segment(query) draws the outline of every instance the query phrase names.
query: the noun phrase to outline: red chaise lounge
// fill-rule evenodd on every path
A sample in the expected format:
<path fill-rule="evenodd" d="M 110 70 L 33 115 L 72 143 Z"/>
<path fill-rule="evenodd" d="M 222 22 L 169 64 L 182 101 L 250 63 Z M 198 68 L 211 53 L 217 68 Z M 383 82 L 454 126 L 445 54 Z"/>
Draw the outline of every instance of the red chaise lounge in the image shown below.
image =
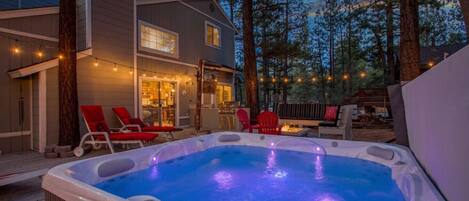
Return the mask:
<path fill-rule="evenodd" d="M 98 105 L 88 105 L 84 106 L 79 106 L 86 125 L 88 132 L 81 139 L 79 146 L 75 148 L 74 153 L 77 157 L 83 156 L 84 152 L 83 146 L 86 144 L 90 144 L 94 147 L 98 147 L 103 144 L 107 144 L 111 152 L 114 153 L 113 144 L 138 144 L 143 148 L 143 142 L 148 142 L 153 140 L 159 135 L 154 133 L 134 132 L 128 132 L 127 127 L 125 127 L 118 129 L 112 129 L 108 127 L 105 120 L 103 112 L 102 107 Z M 87 140 L 88 137 L 91 140 Z"/>
<path fill-rule="evenodd" d="M 130 114 L 126 108 L 124 107 L 116 107 L 112 108 L 112 109 L 114 113 L 115 113 L 122 125 L 127 127 L 129 130 L 141 132 L 161 132 L 169 134 L 169 135 L 173 141 L 175 138 L 173 134 L 173 132 L 183 130 L 178 128 L 167 126 L 150 126 L 143 122 L 141 119 L 137 118 L 132 118 Z"/>

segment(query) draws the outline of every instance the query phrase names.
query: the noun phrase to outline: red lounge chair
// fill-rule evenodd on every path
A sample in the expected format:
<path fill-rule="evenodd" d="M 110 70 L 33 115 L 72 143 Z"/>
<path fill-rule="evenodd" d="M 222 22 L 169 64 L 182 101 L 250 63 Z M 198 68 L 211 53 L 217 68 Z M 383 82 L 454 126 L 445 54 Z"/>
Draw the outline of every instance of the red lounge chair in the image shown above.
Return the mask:
<path fill-rule="evenodd" d="M 253 129 L 258 129 L 258 125 L 251 125 L 249 117 L 247 111 L 243 109 L 239 109 L 236 113 L 236 115 L 238 119 L 242 126 L 241 132 L 245 132 L 243 131 L 248 130 L 250 134 L 251 132 L 252 134 Z"/>
<path fill-rule="evenodd" d="M 145 132 L 163 132 L 169 134 L 169 135 L 173 141 L 175 138 L 173 134 L 173 132 L 183 130 L 178 128 L 166 126 L 150 126 L 144 123 L 141 119 L 137 118 L 132 118 L 130 114 L 126 108 L 124 107 L 114 107 L 116 108 L 112 108 L 113 112 L 115 113 L 122 125 L 126 127 L 130 130 L 132 131 Z"/>
<path fill-rule="evenodd" d="M 111 152 L 114 153 L 113 144 L 138 144 L 143 148 L 143 142 L 148 142 L 154 140 L 158 135 L 153 133 L 133 132 L 126 132 L 126 127 L 119 129 L 110 129 L 106 123 L 102 109 L 102 107 L 98 105 L 90 105 L 86 106 L 80 106 L 81 113 L 85 121 L 88 131 L 81 139 L 79 146 L 74 150 L 74 154 L 78 157 L 82 156 L 84 153 L 83 144 L 91 144 L 94 148 L 98 147 L 102 144 L 107 144 Z M 89 136 L 90 140 L 86 140 Z"/>
<path fill-rule="evenodd" d="M 279 119 L 278 115 L 272 112 L 266 111 L 262 112 L 257 116 L 257 118 L 259 125 L 259 133 L 264 134 L 280 135 L 281 133 L 281 126 L 279 126 Z"/>

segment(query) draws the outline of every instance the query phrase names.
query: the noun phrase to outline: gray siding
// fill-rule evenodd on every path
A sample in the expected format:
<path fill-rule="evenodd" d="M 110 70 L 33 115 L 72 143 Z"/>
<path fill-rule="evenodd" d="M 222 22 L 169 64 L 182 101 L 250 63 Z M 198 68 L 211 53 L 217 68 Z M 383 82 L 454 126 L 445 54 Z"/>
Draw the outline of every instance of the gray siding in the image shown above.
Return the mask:
<path fill-rule="evenodd" d="M 94 67 L 91 63 L 95 60 L 91 57 L 79 60 L 78 65 L 78 86 L 79 104 L 84 105 L 93 104 L 102 105 L 107 120 L 111 127 L 121 127 L 111 110 L 115 106 L 126 106 L 130 112 L 133 112 L 134 99 L 133 76 L 129 72 L 133 63 L 133 0 L 122 0 L 118 1 L 112 0 L 92 0 L 92 40 L 93 56 L 107 61 L 100 61 L 99 67 Z M 81 123 L 82 134 L 86 131 L 85 124 Z M 112 71 L 115 62 L 119 70 L 116 72 Z"/>
<path fill-rule="evenodd" d="M 133 66 L 133 0 L 121 0 L 117 1 L 113 0 L 92 0 L 92 40 L 93 54 L 97 57 L 106 59 L 124 65 Z"/>
<path fill-rule="evenodd" d="M 58 96 L 59 98 L 58 89 L 58 68 L 52 68 L 47 70 L 47 74 L 46 75 L 47 79 L 46 84 L 47 89 L 46 102 L 46 108 L 47 128 L 46 126 L 47 131 L 47 135 L 46 144 L 49 145 L 58 143 L 59 125 L 59 103 Z"/>
<path fill-rule="evenodd" d="M 214 18 L 227 25 L 230 25 L 230 21 L 224 15 L 221 10 L 219 10 L 212 0 L 201 0 L 197 1 L 189 0 L 183 0 L 184 2 L 197 9 Z"/>
<path fill-rule="evenodd" d="M 175 32 L 179 33 L 179 58 L 178 60 L 193 64 L 198 64 L 199 59 L 207 59 L 211 61 L 230 66 L 234 66 L 234 31 L 202 14 L 178 2 L 172 2 L 168 3 L 163 3 L 138 6 L 138 19 Z M 221 49 L 210 47 L 205 44 L 205 21 L 208 21 L 220 27 L 221 29 Z M 163 56 L 141 51 L 138 52 L 140 53 L 162 57 Z M 207 8 L 210 1 L 201 1 L 196 4 L 206 4 Z M 215 16 L 221 22 L 225 17 Z M 189 18 L 191 22 L 187 22 Z"/>
<path fill-rule="evenodd" d="M 0 33 L 0 46 L 5 47 L 0 49 L 0 54 L 5 56 L 0 58 L 0 91 L 4 92 L 5 98 L 0 98 L 0 133 L 9 132 L 17 132 L 23 130 L 31 130 L 30 125 L 31 112 L 30 93 L 30 77 L 15 79 L 10 78 L 7 72 L 16 68 L 26 66 L 49 59 L 57 55 L 57 43 L 53 42 L 40 40 L 4 33 Z M 0 20 L 0 27 L 20 31 L 42 35 L 50 37 L 57 37 L 58 29 L 58 19 L 57 15 L 43 15 L 45 16 L 26 17 Z M 22 136 L 20 137 L 0 138 L 0 148 L 4 153 L 30 149 L 31 136 Z M 24 122 L 21 126 L 19 119 L 19 98 L 24 97 Z M 15 44 L 21 48 L 21 53 L 17 55 L 11 54 L 11 49 Z M 36 58 L 34 54 L 38 49 L 42 49 L 46 56 L 42 59 Z M 33 113 L 32 118 L 38 118 Z M 33 132 L 37 132 L 33 125 Z M 15 43 L 15 38 L 19 41 Z M 33 105 L 33 108 L 38 108 Z"/>
<path fill-rule="evenodd" d="M 32 102 L 32 122 L 33 120 L 32 129 L 32 136 L 33 150 L 39 151 L 39 83 L 38 74 L 35 74 L 31 76 L 32 82 L 32 97 L 33 95 Z"/>

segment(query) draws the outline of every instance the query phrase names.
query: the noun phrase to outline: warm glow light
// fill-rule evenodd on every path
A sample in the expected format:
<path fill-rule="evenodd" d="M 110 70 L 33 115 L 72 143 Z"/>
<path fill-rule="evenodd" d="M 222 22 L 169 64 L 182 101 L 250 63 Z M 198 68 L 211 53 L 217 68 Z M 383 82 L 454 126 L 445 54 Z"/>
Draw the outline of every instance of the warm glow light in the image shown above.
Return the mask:
<path fill-rule="evenodd" d="M 288 81 L 288 78 L 284 78 L 284 82 L 287 83 L 288 83 L 289 79 Z"/>
<path fill-rule="evenodd" d="M 434 66 L 434 63 L 431 61 L 429 61 L 428 65 L 430 68 Z"/>
<path fill-rule="evenodd" d="M 265 80 L 261 77 L 259 81 L 262 82 Z"/>
<path fill-rule="evenodd" d="M 98 67 L 99 65 L 99 63 L 97 59 L 95 59 L 94 63 L 93 61 L 93 66 Z"/>
<path fill-rule="evenodd" d="M 133 74 L 133 70 L 131 70 L 130 69 L 129 74 Z"/>
<path fill-rule="evenodd" d="M 115 72 L 119 70 L 118 69 L 117 67 L 113 67 L 113 71 Z"/>
<path fill-rule="evenodd" d="M 272 78 L 272 82 L 275 83 L 276 81 L 276 79 L 274 78 Z"/>
<path fill-rule="evenodd" d="M 303 79 L 299 78 L 298 77 L 297 82 L 301 83 L 303 81 L 301 80 Z"/>
<path fill-rule="evenodd" d="M 329 81 L 331 81 L 333 79 L 332 76 L 328 76 L 327 79 Z"/>
<path fill-rule="evenodd" d="M 18 47 L 14 47 L 12 50 L 14 54 L 19 54 L 21 51 L 22 50 Z"/>
<path fill-rule="evenodd" d="M 65 59 L 63 58 L 65 57 L 61 54 L 58 55 L 59 60 Z"/>
<path fill-rule="evenodd" d="M 36 54 L 36 55 L 38 58 L 42 58 L 44 55 L 45 54 L 41 51 L 37 51 Z"/>
<path fill-rule="evenodd" d="M 360 78 L 365 78 L 366 77 L 366 73 L 365 72 L 361 72 L 360 74 Z"/>
<path fill-rule="evenodd" d="M 312 79 L 312 82 L 316 82 L 317 80 L 316 76 L 315 78 L 314 76 Z"/>
<path fill-rule="evenodd" d="M 348 80 L 349 78 L 348 74 L 344 74 L 343 77 L 344 80 Z"/>

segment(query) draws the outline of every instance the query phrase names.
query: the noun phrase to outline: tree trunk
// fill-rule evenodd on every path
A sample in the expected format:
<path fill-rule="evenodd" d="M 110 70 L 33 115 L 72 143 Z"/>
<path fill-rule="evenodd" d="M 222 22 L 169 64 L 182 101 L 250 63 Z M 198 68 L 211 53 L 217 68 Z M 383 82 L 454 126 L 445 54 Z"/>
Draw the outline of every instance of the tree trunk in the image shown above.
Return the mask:
<path fill-rule="evenodd" d="M 469 39 L 469 1 L 467 0 L 459 0 L 459 1 L 461 8 L 462 13 L 464 18 L 464 20 L 466 27 L 467 38 Z"/>
<path fill-rule="evenodd" d="M 60 0 L 59 27 L 59 52 L 61 56 L 59 58 L 59 73 L 58 77 L 59 85 L 59 145 L 78 145 L 80 138 L 79 130 L 78 107 L 77 82 L 76 67 L 76 0 Z"/>
<path fill-rule="evenodd" d="M 245 87 L 246 91 L 246 96 L 247 104 L 250 109 L 251 121 L 255 121 L 256 118 L 259 112 L 258 100 L 257 77 L 257 70 L 255 50 L 253 28 L 253 7 L 252 0 L 243 0 L 243 30 L 244 66 Z"/>
<path fill-rule="evenodd" d="M 400 65 L 401 81 L 410 81 L 414 79 L 419 76 L 420 72 L 420 56 L 419 33 L 418 10 L 418 0 L 400 0 L 400 8 L 401 12 L 400 21 Z"/>
<path fill-rule="evenodd" d="M 393 0 L 387 0 L 386 3 L 386 39 L 386 48 L 387 66 L 389 75 L 388 78 L 388 84 L 394 84 L 395 80 L 396 80 L 395 75 L 394 53 L 394 47 L 393 40 L 394 42 L 393 21 L 394 21 L 393 16 Z"/>

